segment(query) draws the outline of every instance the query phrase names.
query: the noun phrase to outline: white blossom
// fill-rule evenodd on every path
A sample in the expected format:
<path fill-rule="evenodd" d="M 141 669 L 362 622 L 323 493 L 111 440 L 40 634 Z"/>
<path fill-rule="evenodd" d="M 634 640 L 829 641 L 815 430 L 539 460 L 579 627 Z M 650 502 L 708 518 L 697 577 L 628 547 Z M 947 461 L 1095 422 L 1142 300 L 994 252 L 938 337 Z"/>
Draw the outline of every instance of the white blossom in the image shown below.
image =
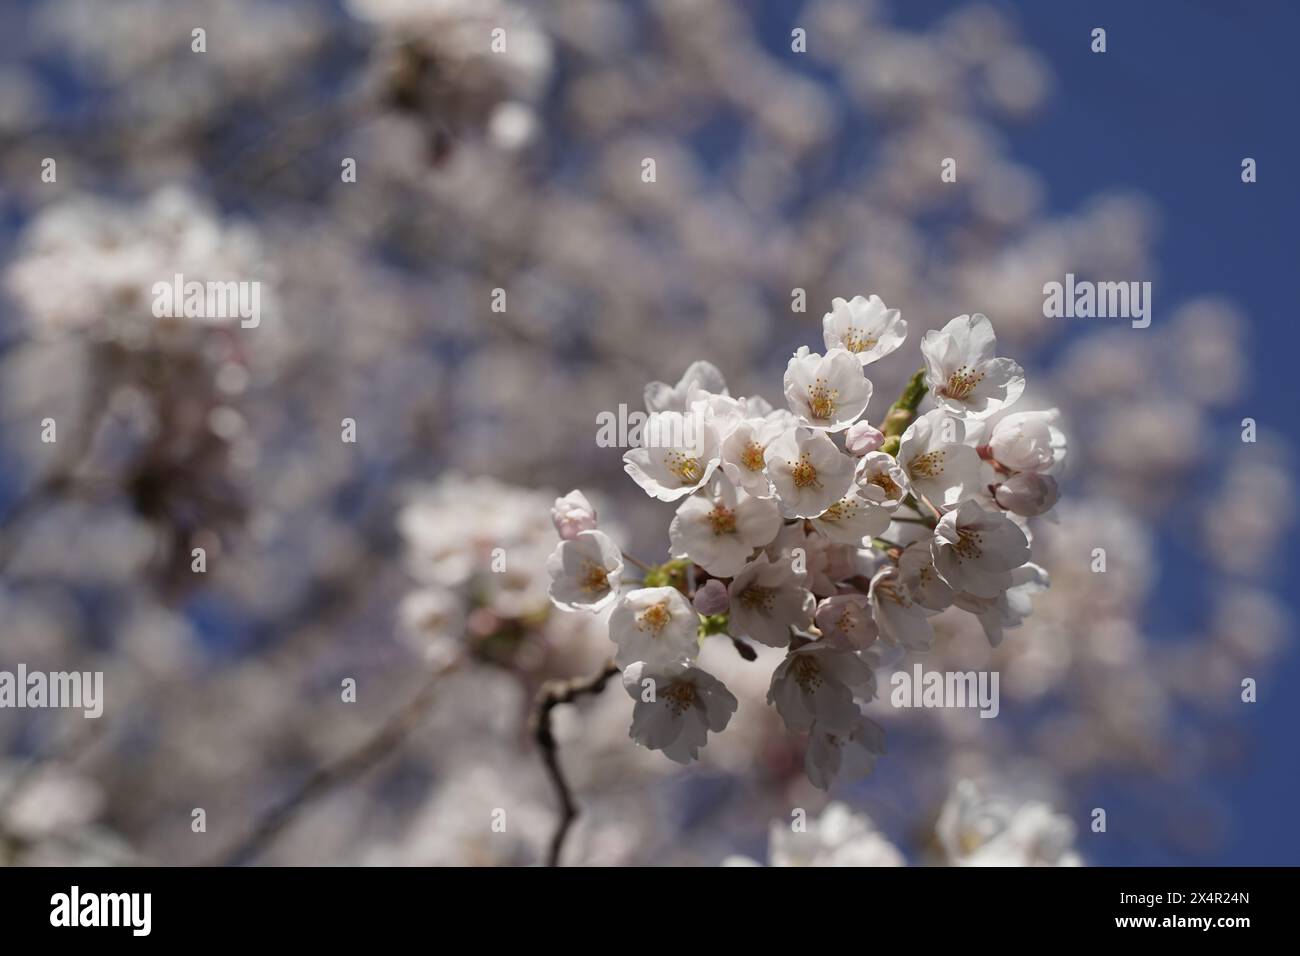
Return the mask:
<path fill-rule="evenodd" d="M 928 650 L 933 640 L 933 630 L 928 620 L 929 614 L 926 608 L 915 601 L 906 585 L 898 568 L 891 564 L 880 570 L 871 580 L 869 592 L 874 617 L 882 639 L 889 643 L 920 651 Z"/>
<path fill-rule="evenodd" d="M 547 561 L 547 570 L 551 577 L 549 596 L 554 604 L 564 610 L 600 611 L 612 604 L 617 597 L 624 565 L 620 549 L 606 534 L 598 530 L 585 530 L 571 539 L 561 541 Z"/>
<path fill-rule="evenodd" d="M 679 590 L 669 587 L 653 587 L 630 591 L 617 601 L 609 623 L 610 638 L 618 647 L 616 662 L 624 667 L 636 661 L 644 661 L 654 668 L 694 657 L 698 654 L 699 615 Z"/>
<path fill-rule="evenodd" d="M 756 549 L 769 543 L 782 527 L 782 521 L 776 503 L 770 499 L 757 498 L 733 487 L 729 481 L 722 479 L 713 483 L 713 487 L 690 497 L 680 505 L 669 529 L 671 547 L 674 557 L 688 558 L 716 577 L 731 577 L 741 570 Z"/>
<path fill-rule="evenodd" d="M 977 314 L 954 317 L 942 330 L 928 330 L 920 344 L 926 368 L 926 382 L 936 402 L 942 407 L 957 414 L 984 419 L 1016 401 L 1024 390 L 1025 380 L 1022 368 L 1011 359 L 996 357 L 996 338 L 991 324 L 985 315 Z"/>
<path fill-rule="evenodd" d="M 1082 862 L 1073 847 L 1076 828 L 1069 818 L 1054 812 L 1047 804 L 1040 801 L 1016 802 L 1004 795 L 985 794 L 970 780 L 961 780 L 954 788 L 940 814 L 934 830 L 951 864 L 961 866 L 1079 866 Z"/>
<path fill-rule="evenodd" d="M 822 534 L 806 531 L 803 522 L 795 522 L 784 527 L 766 550 L 773 561 L 785 561 L 805 575 L 805 586 L 817 596 L 827 596 L 836 593 L 840 581 L 857 573 L 854 558 L 857 546 L 836 544 Z"/>
<path fill-rule="evenodd" d="M 733 579 L 728 588 L 730 604 L 730 633 L 737 637 L 747 637 L 764 645 L 777 647 L 789 644 L 791 627 L 802 629 L 811 625 L 816 600 L 804 585 L 805 575 L 796 572 L 788 561 L 771 562 L 764 552 L 743 568 Z"/>
<path fill-rule="evenodd" d="M 858 295 L 847 301 L 838 297 L 832 299 L 832 311 L 823 316 L 823 334 L 825 346 L 828 350 L 842 348 L 853 354 L 863 367 L 890 354 L 901 346 L 907 335 L 907 323 L 901 319 L 899 310 L 887 308 L 880 298 L 873 294 L 868 298 Z"/>
<path fill-rule="evenodd" d="M 994 598 L 980 598 L 966 593 L 958 592 L 953 594 L 953 604 L 977 616 L 991 647 L 999 646 L 1003 638 L 1004 629 L 1017 627 L 1030 615 L 1032 607 L 1032 596 L 1045 590 L 1050 586 L 1049 576 L 1043 568 L 1033 563 L 1027 563 L 1011 571 L 1011 586 Z"/>
<path fill-rule="evenodd" d="M 785 517 L 816 517 L 845 495 L 851 486 L 856 465 L 856 460 L 842 453 L 824 433 L 800 427 L 786 432 L 771 442 L 765 450 L 766 467 Z"/>
<path fill-rule="evenodd" d="M 652 413 L 643 427 L 641 445 L 626 452 L 623 457 L 625 470 L 648 495 L 663 501 L 673 501 L 690 494 L 702 486 L 712 475 L 720 460 L 720 443 L 715 427 L 706 421 L 702 410 L 697 406 L 689 412 L 665 411 Z"/>
<path fill-rule="evenodd" d="M 869 483 L 861 484 L 855 482 L 844 497 L 834 502 L 820 515 L 812 519 L 812 528 L 832 542 L 859 547 L 888 528 L 898 502 L 888 498 L 885 491 L 878 485 Z"/>
<path fill-rule="evenodd" d="M 867 596 L 860 593 L 849 593 L 831 596 L 821 601 L 816 608 L 814 619 L 816 625 L 823 635 L 822 640 L 832 643 L 842 643 L 855 648 L 865 648 L 875 641 L 878 635 L 878 629 L 872 616 L 870 602 Z"/>
<path fill-rule="evenodd" d="M 941 611 L 953 603 L 954 593 L 951 587 L 942 579 L 934 568 L 930 538 L 910 543 L 903 551 L 898 562 L 898 569 L 907 592 L 916 603 L 930 611 Z"/>
<path fill-rule="evenodd" d="M 1055 473 L 1064 460 L 1067 452 L 1067 439 L 1056 423 L 1060 416 L 1059 409 L 1014 412 L 995 417 L 988 431 L 987 445 L 992 458 L 1006 469 L 1015 472 Z"/>
<path fill-rule="evenodd" d="M 1000 507 L 1023 517 L 1035 517 L 1045 514 L 1055 505 L 1059 498 L 1059 490 L 1055 477 L 1034 472 L 1019 472 L 997 486 L 994 492 L 994 499 Z"/>
<path fill-rule="evenodd" d="M 881 452 L 873 451 L 867 453 L 860 459 L 855 472 L 855 481 L 860 485 L 870 485 L 880 489 L 884 496 L 878 500 L 879 506 L 892 512 L 910 493 L 910 483 L 906 473 L 894 456 Z"/>
<path fill-rule="evenodd" d="M 793 829 L 788 820 L 775 822 L 771 825 L 769 855 L 772 866 L 836 867 L 841 866 L 866 867 L 894 867 L 906 865 L 903 856 L 873 825 L 865 815 L 852 813 L 846 805 L 837 802 L 826 806 L 819 818 L 809 819 L 803 831 Z"/>
<path fill-rule="evenodd" d="M 763 418 L 748 418 L 736 423 L 721 445 L 722 470 L 728 479 L 751 495 L 758 497 L 771 497 L 774 493 L 766 469 L 765 452 L 770 442 L 797 426 L 797 418 L 787 409 L 770 410 Z"/>
<path fill-rule="evenodd" d="M 791 650 L 774 672 L 767 699 L 775 706 L 789 729 L 796 732 L 808 730 L 816 722 L 826 730 L 850 733 L 858 724 L 860 713 L 854 697 L 872 698 L 875 694 L 874 670 L 853 650 L 830 642 L 814 641 Z"/>
<path fill-rule="evenodd" d="M 884 728 L 861 715 L 856 725 L 848 732 L 826 728 L 819 722 L 815 722 L 809 732 L 808 744 L 805 753 L 805 770 L 812 784 L 822 790 L 828 790 L 837 777 L 842 776 L 850 780 L 857 780 L 870 774 L 877 758 L 886 752 Z"/>
<path fill-rule="evenodd" d="M 691 364 L 674 387 L 662 382 L 653 382 L 646 385 L 644 391 L 644 399 L 647 411 L 651 413 L 669 411 L 683 413 L 689 410 L 693 392 L 697 390 L 712 394 L 729 395 L 725 379 L 719 369 L 710 362 L 700 360 Z"/>
<path fill-rule="evenodd" d="M 1024 532 L 1003 513 L 984 509 L 974 501 L 965 501 L 956 509 L 945 514 L 938 522 L 931 544 L 931 553 L 936 571 L 951 588 L 980 597 L 992 598 L 1011 586 L 1011 571 L 1029 560 L 1030 552 Z"/>
<path fill-rule="evenodd" d="M 678 662 L 657 667 L 638 661 L 628 666 L 622 673 L 623 687 L 635 701 L 630 736 L 647 749 L 660 750 L 673 761 L 684 764 L 697 759 L 710 731 L 718 733 L 724 730 L 738 706 L 737 700 L 719 680 L 696 666 Z"/>
<path fill-rule="evenodd" d="M 937 506 L 949 507 L 972 495 L 981 485 L 981 462 L 975 449 L 964 444 L 965 428 L 963 421 L 952 417 L 943 409 L 934 409 L 912 422 L 901 437 L 897 459 L 907 475 L 912 489 L 926 497 Z"/>
<path fill-rule="evenodd" d="M 843 349 L 832 349 L 822 356 L 803 346 L 790 358 L 784 378 L 784 392 L 790 409 L 802 424 L 809 428 L 835 432 L 849 428 L 864 412 L 872 394 L 872 384 L 863 374 L 861 365 L 851 353 Z"/>

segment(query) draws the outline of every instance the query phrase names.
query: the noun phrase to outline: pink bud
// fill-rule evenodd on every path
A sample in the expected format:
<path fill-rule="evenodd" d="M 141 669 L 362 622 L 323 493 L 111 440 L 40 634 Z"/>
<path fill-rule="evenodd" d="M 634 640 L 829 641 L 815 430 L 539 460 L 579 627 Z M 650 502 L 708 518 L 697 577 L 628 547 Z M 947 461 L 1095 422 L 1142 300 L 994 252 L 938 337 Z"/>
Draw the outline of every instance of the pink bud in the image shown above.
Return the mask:
<path fill-rule="evenodd" d="M 1022 472 L 1014 475 L 996 488 L 995 499 L 999 505 L 1009 511 L 1025 517 L 1034 517 L 1044 514 L 1054 506 L 1059 497 L 1057 483 L 1053 477 L 1031 472 Z"/>
<path fill-rule="evenodd" d="M 851 426 L 846 433 L 845 444 L 846 450 L 854 456 L 861 457 L 880 448 L 884 441 L 884 434 L 865 421 L 860 421 Z"/>
<path fill-rule="evenodd" d="M 551 512 L 552 521 L 561 539 L 570 540 L 576 537 L 580 532 L 597 528 L 596 512 L 584 494 L 578 489 L 561 498 L 557 498 Z"/>
<path fill-rule="evenodd" d="M 726 612 L 729 607 L 729 600 L 727 588 L 722 582 L 716 579 L 711 579 L 696 591 L 693 603 L 694 607 L 700 614 L 708 616 L 720 614 Z"/>

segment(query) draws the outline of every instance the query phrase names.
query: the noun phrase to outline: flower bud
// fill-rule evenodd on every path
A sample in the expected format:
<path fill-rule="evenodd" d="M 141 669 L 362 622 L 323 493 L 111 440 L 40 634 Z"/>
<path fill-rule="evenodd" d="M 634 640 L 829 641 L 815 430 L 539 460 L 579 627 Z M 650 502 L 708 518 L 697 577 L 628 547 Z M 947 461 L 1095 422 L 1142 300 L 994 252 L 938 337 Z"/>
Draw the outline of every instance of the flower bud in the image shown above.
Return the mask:
<path fill-rule="evenodd" d="M 729 607 L 729 598 L 726 586 L 719 579 L 711 579 L 697 590 L 693 602 L 695 610 L 704 616 L 710 616 L 725 613 Z"/>
<path fill-rule="evenodd" d="M 584 494 L 576 489 L 562 498 L 557 498 L 551 512 L 551 517 L 557 532 L 562 540 L 571 540 L 583 531 L 597 528 L 596 512 Z"/>
<path fill-rule="evenodd" d="M 850 427 L 846 433 L 845 442 L 846 451 L 857 457 L 861 457 L 880 448 L 884 441 L 885 437 L 882 432 L 872 426 L 865 421 L 859 421 Z"/>
<path fill-rule="evenodd" d="M 1024 517 L 1034 517 L 1044 514 L 1054 506 L 1059 496 L 1057 484 L 1053 477 L 1030 472 L 1022 472 L 1012 476 L 995 490 L 995 499 L 1000 506 L 1007 510 Z"/>

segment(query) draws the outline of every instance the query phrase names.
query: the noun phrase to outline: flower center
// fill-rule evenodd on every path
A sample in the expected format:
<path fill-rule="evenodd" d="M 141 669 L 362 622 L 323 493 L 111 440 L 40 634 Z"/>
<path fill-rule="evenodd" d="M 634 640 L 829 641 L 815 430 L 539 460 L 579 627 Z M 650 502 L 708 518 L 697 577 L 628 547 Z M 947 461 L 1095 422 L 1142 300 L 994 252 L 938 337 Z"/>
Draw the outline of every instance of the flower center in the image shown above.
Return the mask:
<path fill-rule="evenodd" d="M 812 694 L 823 685 L 824 681 L 817 661 L 807 654 L 796 655 L 791 670 L 792 676 L 804 694 Z"/>
<path fill-rule="evenodd" d="M 819 520 L 834 522 L 847 521 L 855 517 L 859 509 L 858 504 L 847 497 L 834 503 L 820 516 Z"/>
<path fill-rule="evenodd" d="M 896 500 L 902 498 L 902 489 L 888 474 L 882 473 L 872 475 L 868 480 L 868 483 L 882 489 L 889 499 Z"/>
<path fill-rule="evenodd" d="M 927 478 L 931 478 L 942 474 L 946 451 L 938 450 L 916 456 L 909 461 L 908 470 L 912 475 Z"/>
<path fill-rule="evenodd" d="M 703 475 L 703 465 L 699 459 L 685 455 L 680 452 L 674 451 L 667 456 L 665 463 L 669 471 L 677 476 L 683 485 L 692 485 L 698 483 Z"/>
<path fill-rule="evenodd" d="M 764 446 L 754 441 L 750 441 L 745 446 L 741 455 L 742 464 L 751 471 L 756 472 L 762 471 L 765 465 L 764 454 Z"/>
<path fill-rule="evenodd" d="M 819 487 L 816 467 L 811 462 L 807 453 L 803 453 L 797 462 L 788 462 L 791 469 L 791 478 L 797 488 Z"/>
<path fill-rule="evenodd" d="M 838 395 L 838 389 L 831 389 L 823 378 L 818 378 L 808 390 L 808 396 L 810 411 L 813 418 L 820 420 L 831 420 L 836 408 Z"/>
<path fill-rule="evenodd" d="M 958 529 L 958 541 L 952 547 L 957 556 L 959 561 L 964 559 L 977 560 L 981 557 L 983 552 L 981 545 L 982 536 L 980 532 L 971 530 L 967 528 Z"/>
<path fill-rule="evenodd" d="M 836 621 L 835 627 L 839 632 L 847 634 L 857 627 L 858 621 L 850 606 L 845 606 Z"/>
<path fill-rule="evenodd" d="M 877 344 L 878 338 L 856 329 L 850 329 L 844 337 L 844 348 L 850 352 L 857 353 L 869 350 Z"/>
<path fill-rule="evenodd" d="M 960 400 L 968 397 L 984 378 L 984 372 L 976 373 L 970 366 L 963 365 L 950 375 L 946 384 L 941 390 L 946 396 Z"/>
<path fill-rule="evenodd" d="M 667 690 L 663 692 L 662 697 L 675 717 L 679 717 L 689 708 L 693 706 L 696 700 L 696 692 L 695 685 L 685 680 L 672 683 Z"/>
<path fill-rule="evenodd" d="M 656 638 L 672 618 L 665 602 L 660 602 L 645 609 L 641 614 L 638 621 L 638 629 L 643 630 L 650 630 Z"/>
<path fill-rule="evenodd" d="M 909 595 L 900 589 L 896 581 L 888 580 L 882 580 L 877 583 L 874 589 L 875 593 L 892 602 L 908 609 L 913 603 Z"/>
<path fill-rule="evenodd" d="M 585 561 L 579 578 L 579 586 L 584 592 L 592 594 L 609 590 L 608 573 L 605 568 L 590 561 Z"/>
<path fill-rule="evenodd" d="M 719 502 L 708 515 L 707 519 L 715 536 L 732 533 L 736 531 L 737 524 L 735 512 Z"/>
<path fill-rule="evenodd" d="M 740 601 L 743 607 L 766 615 L 771 613 L 777 589 L 757 585 L 753 585 L 745 589 L 740 596 Z"/>

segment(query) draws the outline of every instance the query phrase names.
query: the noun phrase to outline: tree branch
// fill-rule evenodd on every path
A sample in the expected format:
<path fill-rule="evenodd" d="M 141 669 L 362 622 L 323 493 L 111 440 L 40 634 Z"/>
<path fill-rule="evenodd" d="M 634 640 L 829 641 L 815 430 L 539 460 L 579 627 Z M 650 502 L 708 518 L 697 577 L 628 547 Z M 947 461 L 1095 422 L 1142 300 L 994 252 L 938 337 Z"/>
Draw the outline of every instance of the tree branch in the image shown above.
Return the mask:
<path fill-rule="evenodd" d="M 543 760 L 560 802 L 560 816 L 550 842 L 547 866 L 558 866 L 565 839 L 579 811 L 559 762 L 559 751 L 551 727 L 551 713 L 557 705 L 574 702 L 579 696 L 600 694 L 609 679 L 621 671 L 612 661 L 608 661 L 597 674 L 583 678 L 550 681 L 543 685 L 536 699 L 530 724 L 535 741 L 542 754 Z"/>
<path fill-rule="evenodd" d="M 242 865 L 260 854 L 292 823 L 301 811 L 331 791 L 356 779 L 398 749 L 416 727 L 434 701 L 434 692 L 441 678 L 460 665 L 461 657 L 433 671 L 418 692 L 372 736 L 362 744 L 333 763 L 319 768 L 310 775 L 291 796 L 262 817 L 242 839 L 217 856 L 207 865 L 222 866 Z"/>

